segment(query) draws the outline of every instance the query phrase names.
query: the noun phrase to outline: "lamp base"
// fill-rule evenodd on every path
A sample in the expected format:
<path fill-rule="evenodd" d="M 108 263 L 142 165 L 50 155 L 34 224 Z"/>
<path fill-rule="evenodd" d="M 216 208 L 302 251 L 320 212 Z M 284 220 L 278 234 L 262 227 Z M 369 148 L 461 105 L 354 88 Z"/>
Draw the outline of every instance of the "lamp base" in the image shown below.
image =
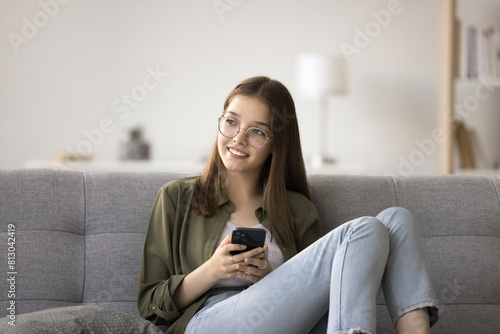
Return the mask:
<path fill-rule="evenodd" d="M 326 165 L 330 165 L 336 162 L 336 159 L 330 156 L 318 154 L 314 154 L 311 158 L 310 162 L 312 167 L 320 167 Z"/>

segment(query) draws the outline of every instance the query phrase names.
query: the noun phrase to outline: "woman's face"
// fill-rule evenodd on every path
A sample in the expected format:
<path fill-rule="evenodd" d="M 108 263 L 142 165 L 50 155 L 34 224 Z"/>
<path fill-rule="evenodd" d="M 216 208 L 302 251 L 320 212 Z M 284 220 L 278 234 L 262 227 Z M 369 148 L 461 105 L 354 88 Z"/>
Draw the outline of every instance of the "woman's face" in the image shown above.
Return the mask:
<path fill-rule="evenodd" d="M 272 151 L 272 141 L 268 140 L 264 146 L 259 148 L 253 147 L 248 141 L 246 134 L 247 129 L 251 127 L 257 128 L 266 132 L 269 137 L 272 137 L 270 125 L 270 108 L 255 97 L 236 95 L 232 99 L 223 117 L 230 118 L 229 122 L 234 125 L 241 127 L 239 132 L 234 138 L 228 138 L 218 133 L 218 151 L 223 162 L 228 171 L 242 173 L 255 173 L 260 174 L 262 167 Z M 252 131 L 259 131 L 253 129 Z"/>

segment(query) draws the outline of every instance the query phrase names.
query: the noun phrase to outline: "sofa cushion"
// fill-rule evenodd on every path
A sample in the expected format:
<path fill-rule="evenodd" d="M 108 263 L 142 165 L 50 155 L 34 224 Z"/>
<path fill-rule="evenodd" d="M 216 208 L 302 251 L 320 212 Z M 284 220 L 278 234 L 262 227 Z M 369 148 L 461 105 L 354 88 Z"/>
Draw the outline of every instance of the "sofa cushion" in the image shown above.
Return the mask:
<path fill-rule="evenodd" d="M 1 239 L 7 244 L 7 225 L 12 224 L 15 228 L 15 284 L 16 313 L 20 314 L 54 307 L 75 305 L 81 302 L 83 297 L 85 262 L 85 200 L 82 195 L 85 191 L 83 174 L 66 171 L 26 170 L 15 170 L 13 171 L 0 171 L 0 205 Z M 0 306 L 4 309 L 8 307 L 9 300 L 6 293 L 2 294 Z M 0 279 L 0 291 L 9 291 L 7 279 Z M 1 247 L 0 253 L 3 264 L 7 262 L 7 247 Z M 2 273 L 7 275 L 7 268 L 2 266 Z"/>
<path fill-rule="evenodd" d="M 4 333 L 23 334 L 29 334 L 34 333 L 45 334 L 90 333 L 111 333 L 150 334 L 159 334 L 163 332 L 150 322 L 139 317 L 132 315 L 95 306 L 73 306 L 67 307 L 55 308 L 16 316 L 14 323 L 10 318 L 2 318 L 0 321 L 0 332 Z"/>

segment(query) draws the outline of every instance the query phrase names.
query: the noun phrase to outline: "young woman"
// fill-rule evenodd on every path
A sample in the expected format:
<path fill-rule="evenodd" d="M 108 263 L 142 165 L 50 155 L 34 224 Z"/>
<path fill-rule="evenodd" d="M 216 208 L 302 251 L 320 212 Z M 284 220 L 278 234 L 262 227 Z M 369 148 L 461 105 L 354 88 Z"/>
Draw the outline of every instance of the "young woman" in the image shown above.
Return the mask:
<path fill-rule="evenodd" d="M 401 208 L 386 209 L 376 217 L 364 217 L 345 223 L 323 237 L 317 211 L 311 202 L 302 155 L 294 103 L 287 89 L 280 82 L 264 77 L 255 77 L 243 81 L 233 89 L 225 101 L 224 110 L 218 121 L 218 135 L 207 167 L 201 176 L 172 181 L 161 188 L 153 208 L 144 247 L 139 280 L 138 306 L 142 316 L 152 321 L 168 333 L 259 333 L 286 334 L 325 333 L 320 324 L 327 321 L 328 333 L 375 333 L 375 313 L 377 292 L 382 287 L 387 305 L 398 333 L 430 333 L 430 326 L 437 321 L 437 303 L 426 267 L 419 228 L 410 212 Z M 231 251 L 244 250 L 246 246 L 231 243 L 231 231 L 238 227 L 259 227 L 268 230 L 265 246 L 231 256 Z"/>

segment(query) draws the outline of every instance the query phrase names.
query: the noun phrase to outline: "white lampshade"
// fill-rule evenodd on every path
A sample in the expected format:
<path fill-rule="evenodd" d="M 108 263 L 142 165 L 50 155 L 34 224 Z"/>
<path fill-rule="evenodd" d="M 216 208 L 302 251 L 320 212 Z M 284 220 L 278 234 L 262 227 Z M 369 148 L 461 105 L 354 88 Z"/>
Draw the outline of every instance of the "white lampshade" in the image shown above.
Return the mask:
<path fill-rule="evenodd" d="M 297 79 L 298 91 L 301 97 L 308 99 L 318 99 L 323 98 L 329 95 L 340 94 L 345 94 L 347 89 L 347 64 L 345 57 L 339 56 L 337 57 L 329 55 L 315 54 L 300 54 L 297 58 Z"/>

